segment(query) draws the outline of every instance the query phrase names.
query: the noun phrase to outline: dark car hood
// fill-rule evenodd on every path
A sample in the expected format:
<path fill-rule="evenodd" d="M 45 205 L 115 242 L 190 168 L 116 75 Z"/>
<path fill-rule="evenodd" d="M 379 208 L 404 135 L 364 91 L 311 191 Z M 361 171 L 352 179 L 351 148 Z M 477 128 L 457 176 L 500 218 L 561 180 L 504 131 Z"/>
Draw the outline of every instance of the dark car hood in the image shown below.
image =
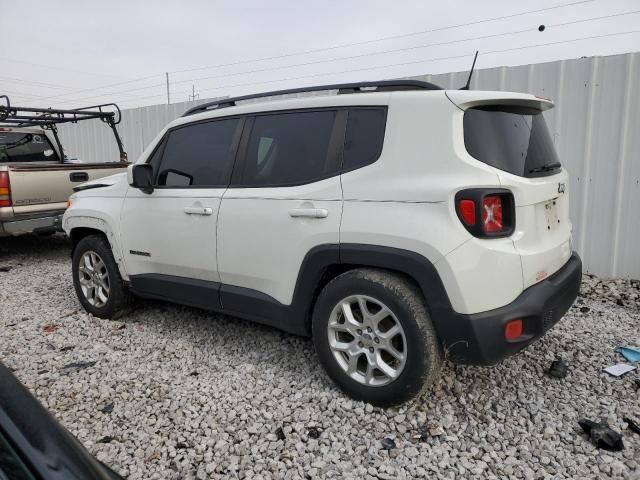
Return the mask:
<path fill-rule="evenodd" d="M 30 393 L 4 365 L 0 364 L 0 432 L 21 456 L 22 461 L 39 477 L 45 480 L 113 480 L 122 478 L 97 460 L 66 430 L 52 416 Z"/>

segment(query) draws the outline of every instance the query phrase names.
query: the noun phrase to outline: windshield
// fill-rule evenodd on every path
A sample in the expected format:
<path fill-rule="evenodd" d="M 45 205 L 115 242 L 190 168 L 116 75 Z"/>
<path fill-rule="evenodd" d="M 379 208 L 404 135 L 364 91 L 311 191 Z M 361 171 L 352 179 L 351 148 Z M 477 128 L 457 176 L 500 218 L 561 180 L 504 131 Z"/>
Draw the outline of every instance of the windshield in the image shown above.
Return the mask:
<path fill-rule="evenodd" d="M 466 148 L 470 155 L 482 162 L 502 170 L 519 176 L 528 177 L 551 175 L 557 173 L 561 166 L 543 115 L 539 110 L 507 106 L 473 107 L 464 113 L 464 138 Z"/>
<path fill-rule="evenodd" d="M 48 139 L 43 133 L 6 132 L 0 130 L 0 163 L 40 162 L 60 162 L 59 158 Z"/>

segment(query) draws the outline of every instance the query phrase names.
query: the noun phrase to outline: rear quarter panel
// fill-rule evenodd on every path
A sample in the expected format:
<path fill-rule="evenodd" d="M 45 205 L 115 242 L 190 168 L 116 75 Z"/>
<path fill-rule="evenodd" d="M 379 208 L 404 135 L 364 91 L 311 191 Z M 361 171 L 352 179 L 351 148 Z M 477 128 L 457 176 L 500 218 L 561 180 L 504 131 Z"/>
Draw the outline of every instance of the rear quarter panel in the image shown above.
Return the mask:
<path fill-rule="evenodd" d="M 422 91 L 416 95 L 405 92 L 389 104 L 386 134 L 381 157 L 373 164 L 342 175 L 344 209 L 339 242 L 378 245 L 408 250 L 422 255 L 437 268 L 455 312 L 474 313 L 500 307 L 514 300 L 522 291 L 522 269 L 519 255 L 510 239 L 479 239 L 472 237 L 462 225 L 455 211 L 454 198 L 459 190 L 469 188 L 495 188 L 501 186 L 496 170 L 471 158 L 466 151 L 461 133 L 463 112 L 440 91 L 426 96 Z"/>

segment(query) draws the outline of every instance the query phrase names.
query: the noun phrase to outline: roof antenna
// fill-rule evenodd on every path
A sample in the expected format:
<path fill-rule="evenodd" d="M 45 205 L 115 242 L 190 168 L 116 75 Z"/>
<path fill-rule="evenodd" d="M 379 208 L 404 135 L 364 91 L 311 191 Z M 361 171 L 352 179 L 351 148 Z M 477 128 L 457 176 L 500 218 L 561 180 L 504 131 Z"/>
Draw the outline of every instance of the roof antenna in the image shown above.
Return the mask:
<path fill-rule="evenodd" d="M 469 90 L 471 80 L 474 70 L 474 69 L 478 54 L 478 51 L 476 51 L 469 75 L 468 79 L 465 85 L 466 86 L 461 87 L 460 90 Z"/>

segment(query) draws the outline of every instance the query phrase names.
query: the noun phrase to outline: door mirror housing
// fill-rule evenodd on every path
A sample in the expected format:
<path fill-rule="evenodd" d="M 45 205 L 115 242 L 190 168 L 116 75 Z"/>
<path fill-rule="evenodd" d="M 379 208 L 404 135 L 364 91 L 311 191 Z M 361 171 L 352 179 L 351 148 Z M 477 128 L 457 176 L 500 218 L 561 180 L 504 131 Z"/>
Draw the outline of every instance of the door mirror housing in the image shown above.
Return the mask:
<path fill-rule="evenodd" d="M 150 194 L 154 191 L 153 180 L 153 167 L 149 164 L 144 163 L 140 164 L 133 164 L 128 167 L 128 175 L 129 185 L 140 190 L 146 194 Z"/>

